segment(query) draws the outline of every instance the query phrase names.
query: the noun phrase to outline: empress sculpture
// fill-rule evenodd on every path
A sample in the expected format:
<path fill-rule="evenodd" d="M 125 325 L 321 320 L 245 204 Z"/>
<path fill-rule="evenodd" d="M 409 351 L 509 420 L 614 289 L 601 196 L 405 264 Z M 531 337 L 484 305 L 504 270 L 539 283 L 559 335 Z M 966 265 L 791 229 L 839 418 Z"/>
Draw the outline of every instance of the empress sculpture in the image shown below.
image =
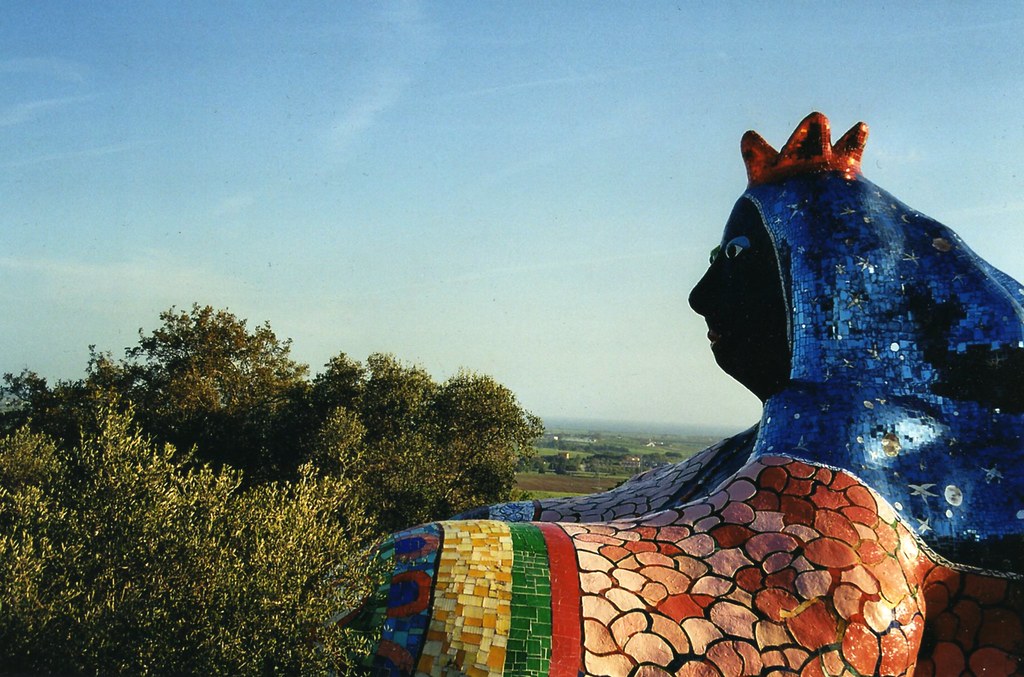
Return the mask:
<path fill-rule="evenodd" d="M 1024 441 L 1024 287 L 976 256 L 949 228 L 908 207 L 861 176 L 860 163 L 868 128 L 861 122 L 832 145 L 828 120 L 817 112 L 805 118 L 779 153 L 752 131 L 742 141 L 750 186 L 735 206 L 707 273 L 691 293 L 690 305 L 706 318 L 717 364 L 763 399 L 761 423 L 682 462 L 648 471 L 609 492 L 592 496 L 503 504 L 396 534 L 378 552 L 387 574 L 376 595 L 339 622 L 381 628 L 371 668 L 374 674 L 611 676 L 712 675 L 1009 675 L 1024 672 Z"/>

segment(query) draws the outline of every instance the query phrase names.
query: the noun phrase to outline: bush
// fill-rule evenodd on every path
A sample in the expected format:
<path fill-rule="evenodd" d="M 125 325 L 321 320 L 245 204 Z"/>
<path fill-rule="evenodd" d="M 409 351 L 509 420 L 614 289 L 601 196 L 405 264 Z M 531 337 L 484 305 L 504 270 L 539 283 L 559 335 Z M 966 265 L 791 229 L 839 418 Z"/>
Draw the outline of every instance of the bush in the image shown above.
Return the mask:
<path fill-rule="evenodd" d="M 317 473 L 312 465 L 303 466 L 296 481 L 264 484 L 242 490 L 240 472 L 195 465 L 168 445 L 156 446 L 137 432 L 130 416 L 108 407 L 99 412 L 94 434 L 86 435 L 78 446 L 65 452 L 44 435 L 23 429 L 0 441 L 0 653 L 5 671 L 38 673 L 151 674 L 242 674 L 344 670 L 346 658 L 360 640 L 341 634 L 318 636 L 325 619 L 362 596 L 359 574 L 339 582 L 330 576 L 360 558 L 360 534 L 340 530 L 334 516 L 350 488 L 343 480 Z"/>

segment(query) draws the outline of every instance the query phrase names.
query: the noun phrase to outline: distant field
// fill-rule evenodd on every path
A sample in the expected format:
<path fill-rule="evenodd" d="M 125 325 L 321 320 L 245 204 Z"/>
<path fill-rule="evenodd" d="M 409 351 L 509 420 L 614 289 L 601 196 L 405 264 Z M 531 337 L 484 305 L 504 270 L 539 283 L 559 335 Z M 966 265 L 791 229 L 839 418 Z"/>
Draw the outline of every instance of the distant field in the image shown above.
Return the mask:
<path fill-rule="evenodd" d="M 529 491 L 537 498 L 544 498 L 558 496 L 588 494 L 604 491 L 615 486 L 625 479 L 625 476 L 592 476 L 560 475 L 552 473 L 520 473 L 516 475 L 517 488 L 524 491 Z"/>
<path fill-rule="evenodd" d="M 721 439 L 711 435 L 651 434 L 640 431 L 625 432 L 574 428 L 565 427 L 548 427 L 542 439 L 535 443 L 534 452 L 552 471 L 547 473 L 521 472 L 516 475 L 517 488 L 530 493 L 535 498 L 588 494 L 607 490 L 636 473 L 654 464 L 680 462 Z M 600 476 L 590 472 L 555 474 L 549 463 L 560 455 L 576 463 L 571 470 L 579 466 L 584 470 L 600 470 Z M 593 456 L 603 459 L 599 468 L 585 467 Z M 635 465 L 630 466 L 629 457 L 633 457 Z"/>

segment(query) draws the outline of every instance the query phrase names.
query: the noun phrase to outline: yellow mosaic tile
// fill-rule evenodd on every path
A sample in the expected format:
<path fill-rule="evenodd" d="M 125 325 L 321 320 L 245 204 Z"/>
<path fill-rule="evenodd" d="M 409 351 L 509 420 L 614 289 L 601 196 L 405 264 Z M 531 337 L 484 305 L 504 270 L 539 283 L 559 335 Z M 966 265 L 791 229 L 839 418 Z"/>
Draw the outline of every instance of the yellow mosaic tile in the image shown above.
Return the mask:
<path fill-rule="evenodd" d="M 441 677 L 454 668 L 469 676 L 501 675 L 505 661 L 507 640 L 511 623 L 513 543 L 507 523 L 481 520 L 441 522 L 444 533 L 444 546 L 439 559 L 434 595 L 434 611 L 427 634 L 427 641 L 417 667 L 417 673 Z"/>

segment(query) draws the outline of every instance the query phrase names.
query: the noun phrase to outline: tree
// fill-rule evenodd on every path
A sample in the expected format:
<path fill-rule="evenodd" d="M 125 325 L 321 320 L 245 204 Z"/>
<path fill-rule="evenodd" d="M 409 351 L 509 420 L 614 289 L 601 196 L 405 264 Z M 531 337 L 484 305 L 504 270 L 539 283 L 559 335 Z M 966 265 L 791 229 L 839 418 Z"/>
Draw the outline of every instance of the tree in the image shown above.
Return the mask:
<path fill-rule="evenodd" d="M 4 375 L 0 429 L 0 652 L 7 670 L 25 672 L 223 674 L 342 670 L 349 648 L 361 640 L 336 628 L 328 636 L 322 624 L 334 613 L 355 603 L 369 579 L 358 549 L 387 532 L 511 498 L 515 466 L 532 453 L 532 440 L 543 432 L 540 420 L 522 408 L 513 393 L 488 377 L 465 371 L 439 384 L 424 370 L 383 354 L 370 355 L 364 365 L 339 352 L 313 379 L 266 324 L 251 329 L 232 313 L 195 305 L 189 312 L 165 311 L 160 328 L 139 338 L 120 361 L 92 347 L 84 378 L 50 384 L 33 371 Z"/>
<path fill-rule="evenodd" d="M 362 364 L 340 352 L 311 380 L 308 367 L 290 358 L 291 341 L 279 339 L 267 323 L 253 328 L 228 311 L 193 305 L 190 311 L 167 310 L 159 316 L 163 324 L 149 334 L 139 330 L 139 341 L 119 360 L 92 347 L 84 379 L 49 384 L 33 372 L 4 376 L 4 395 L 22 405 L 0 418 L 3 433 L 27 423 L 69 449 L 94 430 L 95 412 L 105 406 L 132 407 L 138 426 L 158 443 L 194 450 L 197 461 L 244 471 L 243 481 L 249 484 L 296 478 L 299 467 L 308 460 L 358 483 L 366 505 L 350 511 L 385 531 L 443 517 L 484 504 L 510 500 L 518 460 L 533 453 L 530 441 L 542 433 L 540 420 L 522 408 L 512 393 L 491 378 L 465 371 L 439 384 L 422 368 L 406 365 L 390 355 L 373 354 Z"/>
<path fill-rule="evenodd" d="M 322 633 L 323 622 L 340 608 L 355 604 L 365 591 L 366 576 L 359 575 L 360 543 L 366 532 L 338 529 L 333 516 L 348 489 L 343 481 L 304 465 L 296 481 L 243 488 L 238 471 L 193 465 L 172 447 L 155 445 L 139 433 L 128 414 L 107 406 L 98 411 L 93 428 L 73 449 L 62 449 L 45 436 L 24 428 L 0 441 L 0 643 L 4 672 L 76 674 L 196 674 L 323 673 L 359 643 L 359 637 Z"/>

